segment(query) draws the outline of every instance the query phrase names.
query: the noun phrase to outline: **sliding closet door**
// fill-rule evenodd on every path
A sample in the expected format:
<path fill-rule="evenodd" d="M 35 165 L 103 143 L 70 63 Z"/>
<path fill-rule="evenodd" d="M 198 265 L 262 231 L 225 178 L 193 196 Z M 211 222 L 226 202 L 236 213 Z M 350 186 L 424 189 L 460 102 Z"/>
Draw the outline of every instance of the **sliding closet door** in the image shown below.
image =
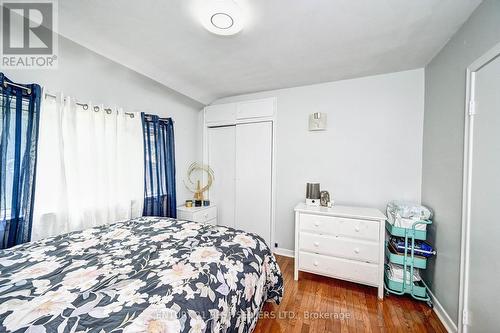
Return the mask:
<path fill-rule="evenodd" d="M 500 286 L 498 282 L 500 278 L 500 266 L 497 261 L 500 253 L 500 244 L 499 240 L 500 230 L 499 213 L 497 209 L 500 199 L 500 56 L 479 70 L 476 75 L 475 94 L 477 113 L 474 117 L 471 190 L 470 240 L 468 298 L 469 305 L 465 305 L 470 314 L 470 326 L 468 332 L 498 332 L 500 323 L 497 312 L 500 308 Z"/>
<path fill-rule="evenodd" d="M 236 128 L 236 228 L 261 235 L 269 246 L 271 236 L 271 213 L 272 185 L 272 122 L 259 122 L 261 123 L 238 124 Z"/>
<path fill-rule="evenodd" d="M 218 225 L 233 227 L 235 226 L 235 126 L 229 126 L 208 128 L 208 154 L 209 164 L 213 170 L 215 175 L 215 180 L 210 190 L 210 200 L 217 206 L 218 214 Z"/>

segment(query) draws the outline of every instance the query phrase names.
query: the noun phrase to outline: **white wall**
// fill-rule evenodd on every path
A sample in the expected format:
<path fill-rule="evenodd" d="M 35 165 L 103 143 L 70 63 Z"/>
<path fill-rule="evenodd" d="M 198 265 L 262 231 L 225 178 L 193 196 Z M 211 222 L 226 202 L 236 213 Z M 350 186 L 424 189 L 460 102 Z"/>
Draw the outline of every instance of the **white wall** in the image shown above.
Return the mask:
<path fill-rule="evenodd" d="M 37 83 L 45 87 L 52 92 L 61 91 L 82 101 L 90 101 L 107 105 L 115 105 L 123 107 L 127 111 L 145 112 L 174 118 L 175 141 L 177 173 L 177 186 L 178 202 L 182 202 L 187 197 L 193 196 L 183 186 L 182 179 L 189 164 L 198 159 L 199 155 L 200 137 L 197 125 L 199 111 L 204 106 L 144 76 L 87 49 L 65 38 L 59 37 L 59 69 L 41 70 L 30 69 L 14 70 L 1 70 L 13 81 L 23 83 Z"/>
<path fill-rule="evenodd" d="M 321 182 L 322 189 L 328 190 L 338 204 L 371 206 L 383 210 L 390 199 L 402 199 L 420 202 L 424 90 L 424 69 L 409 71 L 293 88 L 232 97 L 217 100 L 212 104 L 218 104 L 267 97 L 276 96 L 278 106 L 276 142 L 277 184 L 276 239 L 280 248 L 293 249 L 294 232 L 293 207 L 305 198 L 305 183 L 312 180 Z M 323 132 L 308 132 L 308 115 L 314 112 L 328 113 L 328 130 Z"/>
<path fill-rule="evenodd" d="M 454 323 L 458 324 L 459 312 L 459 284 L 462 204 L 463 150 L 464 139 L 466 76 L 466 69 L 470 64 L 500 41 L 500 0 L 487 0 L 482 3 L 471 16 L 429 64 L 425 67 L 425 111 L 423 161 L 422 202 L 435 210 L 433 223 L 428 234 L 430 241 L 439 251 L 435 259 L 430 261 L 429 267 L 425 272 L 425 278 L 430 288 Z M 489 268 L 485 267 L 485 276 Z"/>

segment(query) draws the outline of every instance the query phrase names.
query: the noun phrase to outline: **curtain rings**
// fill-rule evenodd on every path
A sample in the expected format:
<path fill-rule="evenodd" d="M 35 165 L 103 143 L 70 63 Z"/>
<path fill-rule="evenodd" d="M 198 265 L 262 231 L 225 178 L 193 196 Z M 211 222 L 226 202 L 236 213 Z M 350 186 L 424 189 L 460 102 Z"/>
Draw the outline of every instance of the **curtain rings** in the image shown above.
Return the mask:
<path fill-rule="evenodd" d="M 94 106 L 93 108 L 94 112 L 99 112 L 100 109 L 99 106 Z"/>
<path fill-rule="evenodd" d="M 106 108 L 103 110 L 105 110 L 107 114 L 112 114 L 112 109 L 110 108 Z"/>
<path fill-rule="evenodd" d="M 75 104 L 82 107 L 83 110 L 88 110 L 88 104 L 76 102 Z"/>

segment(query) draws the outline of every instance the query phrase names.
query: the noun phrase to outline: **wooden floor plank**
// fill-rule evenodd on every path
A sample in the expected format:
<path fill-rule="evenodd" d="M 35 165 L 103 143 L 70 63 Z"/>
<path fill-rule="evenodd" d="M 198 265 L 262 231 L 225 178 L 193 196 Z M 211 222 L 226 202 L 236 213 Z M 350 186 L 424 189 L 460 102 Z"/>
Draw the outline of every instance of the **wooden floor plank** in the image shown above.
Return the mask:
<path fill-rule="evenodd" d="M 262 316 L 254 332 L 258 333 L 279 332 L 288 333 L 297 332 L 301 333 L 340 332 L 431 332 L 446 333 L 445 329 L 433 310 L 424 303 L 412 299 L 406 296 L 389 295 L 383 301 L 377 300 L 377 289 L 352 283 L 301 272 L 298 281 L 293 280 L 294 259 L 281 256 L 276 256 L 279 265 L 282 270 L 285 288 L 285 293 L 281 304 L 266 303 L 263 309 L 263 314 L 267 311 L 272 317 Z M 319 316 L 323 314 L 323 318 L 303 318 L 306 312 Z M 294 316 L 285 316 L 289 311 Z M 332 317 L 326 319 L 324 314 Z"/>

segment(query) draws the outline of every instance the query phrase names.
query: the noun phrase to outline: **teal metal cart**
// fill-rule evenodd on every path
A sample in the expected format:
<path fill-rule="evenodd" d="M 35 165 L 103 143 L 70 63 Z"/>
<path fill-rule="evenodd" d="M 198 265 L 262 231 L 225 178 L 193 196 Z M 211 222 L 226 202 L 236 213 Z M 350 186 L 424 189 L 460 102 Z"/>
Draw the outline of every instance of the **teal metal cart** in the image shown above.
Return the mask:
<path fill-rule="evenodd" d="M 414 222 L 411 228 L 404 228 L 398 227 L 386 222 L 386 228 L 389 234 L 399 237 L 404 237 L 405 241 L 405 249 L 403 254 L 398 254 L 391 250 L 389 242 L 386 242 L 386 256 L 389 262 L 403 266 L 403 283 L 391 280 L 388 276 L 388 266 L 385 271 L 384 282 L 386 294 L 393 294 L 400 295 L 409 294 L 414 298 L 421 301 L 425 301 L 432 308 L 433 304 L 429 294 L 429 290 L 424 281 L 413 282 L 414 269 L 425 269 L 427 266 L 427 258 L 415 256 L 415 240 L 426 240 L 427 233 L 426 230 L 419 230 L 415 227 L 422 224 L 429 225 L 433 222 L 429 220 L 423 220 Z M 407 280 L 408 266 L 410 271 L 410 278 Z"/>

